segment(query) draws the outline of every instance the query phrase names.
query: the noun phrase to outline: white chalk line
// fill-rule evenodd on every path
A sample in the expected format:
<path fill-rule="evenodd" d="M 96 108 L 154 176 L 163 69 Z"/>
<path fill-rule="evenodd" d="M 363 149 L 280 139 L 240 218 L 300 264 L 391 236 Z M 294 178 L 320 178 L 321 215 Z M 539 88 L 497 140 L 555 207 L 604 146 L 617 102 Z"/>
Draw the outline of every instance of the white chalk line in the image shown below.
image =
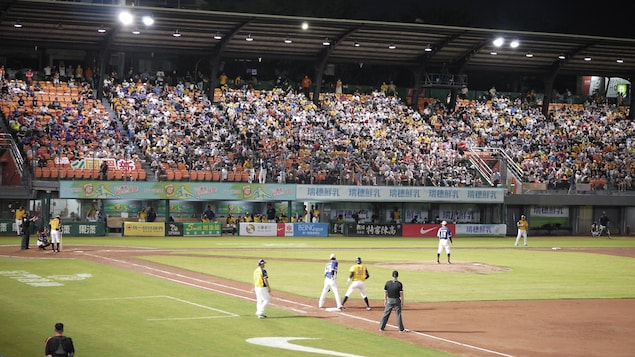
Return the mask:
<path fill-rule="evenodd" d="M 147 319 L 149 321 L 192 320 L 222 318 L 239 317 L 240 315 L 227 311 L 218 309 L 190 301 L 166 295 L 157 295 L 155 296 L 145 296 L 123 297 L 96 298 L 88 299 L 80 299 L 80 301 L 103 301 L 126 300 L 154 299 L 158 298 L 169 299 L 182 303 L 217 312 L 223 314 L 223 315 L 189 317 L 156 318 L 151 318 Z"/>

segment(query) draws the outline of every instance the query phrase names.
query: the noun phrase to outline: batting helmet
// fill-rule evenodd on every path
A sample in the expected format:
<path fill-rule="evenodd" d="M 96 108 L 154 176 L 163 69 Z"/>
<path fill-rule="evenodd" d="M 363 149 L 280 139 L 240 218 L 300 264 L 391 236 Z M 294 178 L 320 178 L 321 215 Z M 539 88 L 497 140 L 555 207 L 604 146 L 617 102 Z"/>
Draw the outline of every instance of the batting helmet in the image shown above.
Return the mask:
<path fill-rule="evenodd" d="M 355 263 L 360 264 L 362 263 L 362 261 L 361 257 L 356 257 L 355 262 Z"/>
<path fill-rule="evenodd" d="M 441 224 L 442 226 L 446 226 L 447 225 L 447 221 L 442 221 Z"/>
<path fill-rule="evenodd" d="M 266 263 L 264 259 L 260 259 L 258 262 L 259 267 L 260 265 L 264 265 Z"/>

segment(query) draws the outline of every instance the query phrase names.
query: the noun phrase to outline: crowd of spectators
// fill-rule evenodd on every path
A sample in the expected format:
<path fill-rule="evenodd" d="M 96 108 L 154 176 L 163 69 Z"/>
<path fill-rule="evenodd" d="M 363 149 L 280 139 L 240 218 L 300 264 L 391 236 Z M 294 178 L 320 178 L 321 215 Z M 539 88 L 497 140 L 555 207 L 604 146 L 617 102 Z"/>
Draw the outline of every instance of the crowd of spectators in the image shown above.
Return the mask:
<path fill-rule="evenodd" d="M 334 94 L 327 94 L 318 106 L 300 92 L 276 90 L 259 92 L 248 89 L 224 91 L 215 105 L 200 92 L 177 87 L 154 87 L 144 83 L 125 82 L 111 87 L 112 104 L 128 133 L 140 148 L 144 158 L 158 170 L 183 167 L 190 169 L 221 170 L 221 180 L 229 172 L 249 170 L 251 179 L 261 182 L 298 183 L 367 184 L 459 186 L 473 186 L 480 181 L 462 151 L 457 150 L 458 142 L 438 135 L 419 113 L 403 103 L 397 98 L 378 92 L 363 96 L 358 94 L 344 100 Z"/>
<path fill-rule="evenodd" d="M 616 189 L 621 190 L 633 190 L 632 177 L 635 173 L 635 143 L 633 139 L 635 132 L 635 122 L 627 118 L 625 111 L 611 105 L 589 102 L 584 105 L 556 105 L 552 107 L 547 118 L 543 116 L 538 108 L 524 106 L 522 101 L 505 98 L 493 98 L 490 104 L 479 102 L 468 102 L 459 106 L 456 112 L 441 116 L 441 132 L 458 140 L 466 140 L 472 145 L 495 147 L 505 150 L 522 169 L 525 182 L 544 183 L 550 188 L 571 189 L 580 184 L 589 184 L 592 190 Z"/>
<path fill-rule="evenodd" d="M 537 106 L 527 104 L 526 100 L 494 96 L 488 101 L 461 101 L 454 110 L 448 110 L 441 101 L 430 101 L 420 113 L 405 104 L 398 98 L 381 91 L 348 95 L 328 93 L 316 104 L 300 91 L 276 88 L 270 91 L 256 91 L 248 87 L 236 90 L 223 90 L 214 104 L 197 86 L 184 85 L 153 84 L 142 81 L 110 81 L 106 79 L 105 93 L 115 114 L 113 119 L 94 101 L 90 101 L 90 85 L 83 81 L 70 101 L 60 104 L 37 83 L 3 82 L 1 101 L 12 104 L 5 118 L 35 160 L 42 154 L 81 157 L 88 155 L 117 158 L 137 158 L 135 152 L 153 168 L 158 178 L 168 169 L 206 170 L 219 171 L 224 181 L 230 173 L 249 172 L 249 182 L 352 184 L 357 185 L 419 185 L 457 187 L 487 185 L 465 155 L 472 146 L 501 148 L 523 169 L 523 182 L 544 183 L 551 188 L 569 189 L 576 184 L 589 184 L 592 189 L 633 190 L 632 177 L 635 172 L 635 145 L 632 141 L 635 125 L 620 108 L 598 103 L 587 103 L 583 106 L 564 104 L 552 107 L 548 117 L 544 117 Z"/>
<path fill-rule="evenodd" d="M 2 81 L 0 89 L 3 114 L 8 128 L 14 133 L 28 160 L 34 166 L 45 167 L 50 160 L 57 160 L 60 164 L 83 158 L 104 159 L 102 158 L 129 159 L 133 157 L 133 148 L 127 136 L 122 134 L 118 123 L 94 97 L 92 88 L 88 82 L 81 82 L 76 85 L 65 82 L 58 83 L 33 81 L 30 85 L 24 81 Z"/>

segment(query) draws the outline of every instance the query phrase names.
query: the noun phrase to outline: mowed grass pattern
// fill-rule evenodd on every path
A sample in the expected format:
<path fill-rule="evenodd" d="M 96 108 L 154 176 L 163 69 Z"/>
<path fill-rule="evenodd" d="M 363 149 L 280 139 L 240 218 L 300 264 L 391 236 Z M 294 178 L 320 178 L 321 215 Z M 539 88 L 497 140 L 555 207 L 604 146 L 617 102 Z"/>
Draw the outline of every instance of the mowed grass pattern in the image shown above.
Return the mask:
<path fill-rule="evenodd" d="M 66 333 L 73 337 L 79 356 L 294 356 L 310 354 L 252 345 L 244 341 L 251 337 L 290 336 L 311 338 L 293 343 L 365 356 L 393 355 L 396 350 L 403 356 L 445 356 L 449 355 L 383 336 L 350 328 L 273 307 L 268 308 L 269 319 L 259 320 L 254 317 L 254 303 L 146 275 L 76 259 L 26 259 L 18 257 L 0 257 L 0 344 L 0 354 L 10 357 L 43 355 L 45 337 L 52 334 L 53 324 L 58 321 L 66 323 Z M 626 238 L 603 240 L 587 238 L 530 238 L 530 246 L 539 250 L 512 247 L 513 238 L 456 239 L 452 257 L 457 264 L 484 264 L 508 268 L 508 271 L 485 274 L 418 270 L 400 270 L 400 279 L 405 283 L 408 302 L 598 298 L 635 298 L 635 258 L 583 252 L 576 248 L 601 247 L 635 248 L 635 240 Z M 436 260 L 436 239 L 294 238 L 138 238 L 65 238 L 66 245 L 105 245 L 183 249 L 167 256 L 140 251 L 139 256 L 144 259 L 245 283 L 251 283 L 251 275 L 259 258 L 266 258 L 274 291 L 283 291 L 317 299 L 322 286 L 323 265 L 330 253 L 336 253 L 340 262 L 340 289 L 343 294 L 346 272 L 356 256 L 361 256 L 372 274 L 367 286 L 370 299 L 380 304 L 384 282 L 390 277 L 391 263 L 430 264 Z M 63 284 L 62 286 L 39 287 L 28 285 L 28 279 L 15 278 L 21 271 Z M 18 245 L 17 238 L 0 238 L 0 245 Z M 81 274 L 84 279 L 63 280 Z"/>

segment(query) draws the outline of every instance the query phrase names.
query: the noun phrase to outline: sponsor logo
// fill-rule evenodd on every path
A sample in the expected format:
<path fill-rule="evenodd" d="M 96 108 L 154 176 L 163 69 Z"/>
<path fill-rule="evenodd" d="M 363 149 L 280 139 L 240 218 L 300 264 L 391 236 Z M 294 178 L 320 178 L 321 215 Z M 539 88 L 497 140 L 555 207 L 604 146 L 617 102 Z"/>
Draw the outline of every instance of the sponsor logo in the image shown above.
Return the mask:
<path fill-rule="evenodd" d="M 430 232 L 436 230 L 434 229 L 438 229 L 436 227 L 432 227 L 432 228 L 425 229 L 422 227 L 419 232 L 420 234 L 424 235 Z"/>

